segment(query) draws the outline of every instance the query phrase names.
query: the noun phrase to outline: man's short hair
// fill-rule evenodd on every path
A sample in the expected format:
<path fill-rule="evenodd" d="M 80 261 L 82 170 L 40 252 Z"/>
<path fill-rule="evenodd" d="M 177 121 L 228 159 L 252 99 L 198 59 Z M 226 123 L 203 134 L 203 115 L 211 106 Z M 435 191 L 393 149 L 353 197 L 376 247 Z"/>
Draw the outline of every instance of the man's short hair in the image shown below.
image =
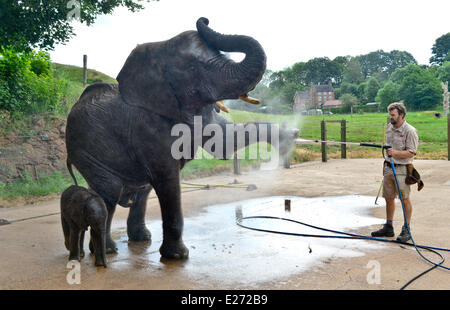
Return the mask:
<path fill-rule="evenodd" d="M 395 103 L 391 103 L 387 108 L 388 112 L 390 112 L 396 108 L 399 114 L 403 114 L 403 118 L 405 118 L 406 114 L 406 108 L 404 104 L 400 102 L 393 102 Z"/>

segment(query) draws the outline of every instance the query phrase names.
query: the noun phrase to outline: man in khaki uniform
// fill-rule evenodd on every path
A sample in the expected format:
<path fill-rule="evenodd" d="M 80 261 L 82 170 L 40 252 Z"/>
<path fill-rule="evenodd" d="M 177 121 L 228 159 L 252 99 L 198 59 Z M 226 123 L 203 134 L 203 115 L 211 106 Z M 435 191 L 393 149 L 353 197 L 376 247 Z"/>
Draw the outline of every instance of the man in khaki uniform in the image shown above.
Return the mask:
<path fill-rule="evenodd" d="M 404 204 L 406 217 L 409 226 L 411 222 L 412 206 L 410 199 L 410 186 L 405 183 L 407 172 L 406 165 L 412 163 L 414 155 L 416 154 L 418 145 L 418 139 L 417 130 L 406 122 L 405 118 L 406 114 L 406 109 L 403 103 L 395 103 L 389 104 L 388 108 L 390 123 L 387 128 L 386 133 L 386 144 L 393 147 L 386 150 L 386 156 L 383 168 L 383 196 L 386 201 L 386 224 L 379 230 L 371 233 L 372 237 L 394 237 L 394 231 L 392 223 L 395 209 L 395 199 L 398 195 L 398 192 L 392 168 L 390 164 L 390 159 L 394 163 L 398 181 Z M 397 238 L 398 241 L 407 242 L 411 238 L 405 223 L 400 234 Z"/>

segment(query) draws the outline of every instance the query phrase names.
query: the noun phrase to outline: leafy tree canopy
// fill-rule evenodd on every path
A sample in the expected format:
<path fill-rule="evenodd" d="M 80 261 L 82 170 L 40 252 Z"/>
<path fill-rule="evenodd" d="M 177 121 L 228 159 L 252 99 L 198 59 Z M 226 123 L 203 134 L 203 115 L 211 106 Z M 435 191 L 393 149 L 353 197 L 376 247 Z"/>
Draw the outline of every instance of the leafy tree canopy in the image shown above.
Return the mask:
<path fill-rule="evenodd" d="M 111 14 L 116 7 L 124 6 L 133 12 L 142 9 L 142 2 L 148 2 L 151 0 L 105 0 L 101 1 L 91 0 L 69 0 L 65 1 L 57 0 L 22 0 L 18 1 L 14 0 L 0 0 L 0 46 L 12 46 L 15 50 L 22 51 L 29 51 L 34 48 L 40 48 L 46 50 L 52 50 L 56 44 L 64 44 L 74 35 L 73 28 L 70 24 L 73 19 L 77 19 L 81 22 L 89 26 L 93 23 L 98 15 L 103 14 Z"/>
<path fill-rule="evenodd" d="M 330 60 L 328 57 L 320 57 L 318 58 L 314 58 L 310 60 L 304 65 L 305 75 L 305 84 L 311 84 L 309 83 L 318 84 L 327 84 L 329 81 L 340 82 L 340 81 L 344 67 L 341 63 Z"/>
<path fill-rule="evenodd" d="M 374 102 L 375 100 L 375 98 L 380 88 L 380 85 L 377 79 L 372 77 L 367 82 L 367 86 L 365 90 L 365 95 L 368 103 L 369 102 Z"/>
<path fill-rule="evenodd" d="M 376 99 L 375 97 L 376 102 L 380 102 L 381 104 L 384 108 L 388 106 L 391 103 L 395 102 L 400 101 L 399 92 L 399 90 L 400 86 L 390 80 L 384 84 L 384 86 L 377 92 Z"/>
<path fill-rule="evenodd" d="M 443 35 L 437 39 L 436 39 L 435 43 L 432 48 L 432 56 L 429 61 L 430 61 L 430 64 L 435 65 L 441 65 L 446 61 L 450 61 L 450 32 L 448 33 Z"/>
<path fill-rule="evenodd" d="M 411 63 L 416 65 L 417 63 L 413 56 L 409 53 L 405 51 L 394 50 L 390 52 L 385 52 L 382 50 L 378 50 L 364 55 L 357 56 L 356 58 L 359 62 L 361 66 L 362 73 L 366 79 L 367 78 L 373 76 L 376 74 L 385 73 L 388 78 L 397 68 L 401 68 Z"/>
<path fill-rule="evenodd" d="M 362 67 L 360 63 L 357 58 L 351 58 L 347 64 L 343 73 L 343 82 L 351 84 L 359 84 L 364 81 L 364 76 L 362 72 Z"/>
<path fill-rule="evenodd" d="M 450 61 L 446 61 L 442 66 L 438 68 L 437 72 L 437 76 L 439 79 L 441 81 L 445 83 L 445 82 L 449 82 L 449 91 L 450 89 Z"/>
<path fill-rule="evenodd" d="M 417 65 L 411 64 L 403 68 L 397 70 L 392 75 L 392 81 L 399 85 L 398 94 L 400 98 L 404 100 L 406 105 L 413 110 L 424 110 L 432 108 L 438 105 L 442 102 L 442 90 L 439 79 L 431 72 Z"/>

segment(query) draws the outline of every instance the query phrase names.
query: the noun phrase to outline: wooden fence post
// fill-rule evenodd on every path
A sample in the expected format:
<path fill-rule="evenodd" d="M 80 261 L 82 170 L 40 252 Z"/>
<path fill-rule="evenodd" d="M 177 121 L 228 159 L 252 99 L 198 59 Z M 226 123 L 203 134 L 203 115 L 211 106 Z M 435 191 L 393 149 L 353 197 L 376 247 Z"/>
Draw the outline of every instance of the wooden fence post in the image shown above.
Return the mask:
<path fill-rule="evenodd" d="M 238 159 L 237 155 L 237 151 L 234 155 L 234 161 L 233 159 L 234 169 L 234 174 L 239 175 L 241 174 L 240 163 L 240 159 Z"/>
<path fill-rule="evenodd" d="M 322 162 L 327 162 L 327 155 L 326 142 L 323 141 L 326 141 L 326 124 L 325 120 L 322 120 L 321 123 L 321 140 L 322 140 L 321 144 L 322 158 Z"/>
<path fill-rule="evenodd" d="M 347 142 L 346 139 L 346 120 L 341 120 L 341 142 Z M 346 159 L 346 144 L 344 143 L 342 144 L 341 145 L 341 157 L 342 159 Z"/>
<path fill-rule="evenodd" d="M 284 156 L 283 157 L 283 164 L 284 168 L 288 169 L 289 167 L 290 169 L 290 152 L 289 152 Z"/>
<path fill-rule="evenodd" d="M 83 55 L 83 87 L 86 87 L 87 81 L 87 55 Z"/>

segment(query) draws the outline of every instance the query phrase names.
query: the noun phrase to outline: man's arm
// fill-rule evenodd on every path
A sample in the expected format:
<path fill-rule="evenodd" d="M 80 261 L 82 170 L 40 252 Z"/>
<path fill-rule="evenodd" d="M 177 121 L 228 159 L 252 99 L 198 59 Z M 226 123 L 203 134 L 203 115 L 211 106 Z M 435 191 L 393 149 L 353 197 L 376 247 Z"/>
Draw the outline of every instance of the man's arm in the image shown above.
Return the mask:
<path fill-rule="evenodd" d="M 414 157 L 415 154 L 412 152 L 408 150 L 402 150 L 404 151 L 399 150 L 395 150 L 391 148 L 390 148 L 386 150 L 387 155 L 399 159 L 405 159 Z"/>

